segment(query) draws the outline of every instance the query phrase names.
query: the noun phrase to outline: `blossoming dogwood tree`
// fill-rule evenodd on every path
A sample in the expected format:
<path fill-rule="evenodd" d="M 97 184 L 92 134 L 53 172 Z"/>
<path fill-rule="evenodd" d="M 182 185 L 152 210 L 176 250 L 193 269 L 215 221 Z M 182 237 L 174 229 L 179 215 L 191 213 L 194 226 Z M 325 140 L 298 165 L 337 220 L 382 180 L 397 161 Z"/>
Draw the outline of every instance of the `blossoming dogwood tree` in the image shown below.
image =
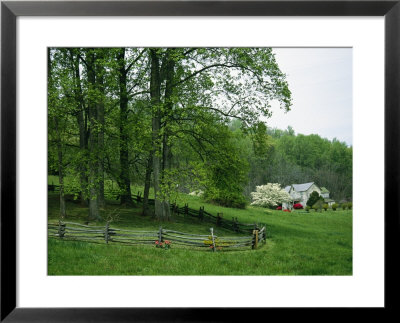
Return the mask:
<path fill-rule="evenodd" d="M 251 193 L 253 201 L 251 204 L 252 205 L 264 207 L 274 207 L 280 204 L 284 203 L 288 203 L 292 201 L 291 197 L 285 190 L 281 188 L 280 184 L 276 183 L 267 183 L 269 184 L 258 186 L 256 187 L 256 191 Z"/>

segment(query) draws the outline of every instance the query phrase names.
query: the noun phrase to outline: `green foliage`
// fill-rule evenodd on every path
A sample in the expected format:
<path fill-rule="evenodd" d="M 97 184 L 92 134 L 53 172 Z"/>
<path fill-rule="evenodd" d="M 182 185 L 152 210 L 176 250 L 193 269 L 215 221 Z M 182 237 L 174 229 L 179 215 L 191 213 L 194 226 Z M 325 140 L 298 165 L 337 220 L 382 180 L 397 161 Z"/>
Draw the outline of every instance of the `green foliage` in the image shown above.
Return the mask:
<path fill-rule="evenodd" d="M 273 152 L 269 159 L 268 164 L 258 165 L 258 169 L 262 169 L 264 178 L 263 182 L 298 183 L 313 181 L 329 189 L 331 198 L 338 200 L 352 196 L 352 147 L 348 147 L 346 144 L 335 139 L 330 141 L 330 140 L 322 138 L 318 135 L 305 135 L 299 134 L 295 135 L 293 129 L 284 130 L 276 129 L 267 129 L 268 134 L 271 136 L 274 142 Z"/>
<path fill-rule="evenodd" d="M 206 200 L 223 206 L 241 208 L 245 207 L 247 202 L 243 192 L 244 187 L 247 182 L 248 163 L 245 158 L 245 154 L 246 150 L 241 146 L 243 135 L 240 131 L 233 133 L 225 126 L 217 123 L 214 126 L 213 132 L 218 131 L 218 135 L 212 145 L 207 152 L 208 157 L 204 163 L 198 164 L 201 170 L 196 173 L 203 176 L 199 180 L 201 186 L 205 188 L 203 198 Z"/>
<path fill-rule="evenodd" d="M 342 203 L 341 206 L 342 209 L 345 210 L 346 210 L 347 206 L 347 203 Z"/>
<path fill-rule="evenodd" d="M 307 205 L 305 209 L 308 213 L 309 212 L 311 208 L 311 207 Z"/>
<path fill-rule="evenodd" d="M 159 103 L 151 102 L 151 57 L 149 48 L 52 48 L 51 53 L 50 75 L 48 93 L 48 174 L 58 174 L 58 152 L 57 143 L 61 143 L 65 176 L 76 178 L 66 186 L 66 191 L 76 197 L 78 192 L 82 192 L 84 197 L 89 197 L 89 188 L 99 188 L 103 180 L 118 183 L 109 197 L 120 196 L 126 189 L 125 179 L 136 185 L 144 185 L 146 171 L 151 171 L 148 161 L 153 150 L 160 159 L 160 190 L 156 196 L 166 200 L 176 200 L 180 192 L 203 190 L 205 200 L 221 205 L 243 208 L 255 187 L 267 183 L 301 183 L 311 178 L 338 196 L 351 197 L 352 165 L 352 148 L 336 140 L 330 141 L 315 135 L 306 136 L 295 133 L 291 126 L 284 130 L 268 129 L 262 120 L 271 116 L 270 102 L 278 101 L 285 112 L 290 110 L 292 98 L 284 71 L 280 70 L 271 48 L 157 48 L 155 52 L 158 59 L 160 76 Z M 93 116 L 93 110 L 103 106 L 104 121 Z M 159 117 L 160 129 L 158 136 L 153 133 L 153 123 L 155 116 Z M 91 142 L 81 134 L 98 136 L 98 141 Z M 172 89 L 167 93 L 167 79 L 173 83 Z M 101 163 L 104 170 L 95 171 Z M 123 85 L 124 72 L 126 77 Z"/>
<path fill-rule="evenodd" d="M 315 204 L 314 203 L 312 207 L 316 212 L 317 210 L 321 211 L 323 207 L 324 204 L 323 201 L 324 200 L 318 199 Z"/>
<path fill-rule="evenodd" d="M 348 202 L 347 205 L 348 205 L 348 209 L 351 210 L 352 208 L 352 202 Z"/>
<path fill-rule="evenodd" d="M 324 201 L 320 199 L 318 199 L 313 206 L 313 208 L 315 211 L 320 210 L 318 211 L 322 211 L 322 209 L 324 205 Z"/>
<path fill-rule="evenodd" d="M 325 211 L 327 211 L 327 210 L 329 207 L 329 205 L 325 203 L 326 204 L 322 204 L 324 205 L 322 206 Z"/>
<path fill-rule="evenodd" d="M 336 211 L 336 209 L 340 206 L 336 203 L 335 202 L 332 206 L 332 210 Z"/>
<path fill-rule="evenodd" d="M 308 200 L 307 201 L 306 205 L 310 206 L 311 207 L 320 200 L 324 201 L 323 200 L 323 199 L 319 194 L 317 191 L 313 191 L 310 195 Z"/>

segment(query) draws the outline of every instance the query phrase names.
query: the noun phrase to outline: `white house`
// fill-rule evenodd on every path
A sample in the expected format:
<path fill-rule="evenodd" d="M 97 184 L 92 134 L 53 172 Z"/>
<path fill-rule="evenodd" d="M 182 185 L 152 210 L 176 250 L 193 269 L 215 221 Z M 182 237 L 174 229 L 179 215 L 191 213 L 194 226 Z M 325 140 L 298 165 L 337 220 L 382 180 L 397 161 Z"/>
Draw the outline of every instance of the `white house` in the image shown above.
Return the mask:
<path fill-rule="evenodd" d="M 317 193 L 322 196 L 327 204 L 331 206 L 336 201 L 329 199 L 329 191 L 325 188 L 320 188 L 313 182 L 308 183 L 298 184 L 293 184 L 285 187 L 285 189 L 293 199 L 293 204 L 300 203 L 305 207 L 308 200 L 313 191 L 319 192 Z M 291 208 L 291 205 L 287 204 L 288 203 L 283 203 L 282 208 Z"/>
<path fill-rule="evenodd" d="M 335 202 L 334 200 L 330 198 L 330 194 L 329 189 L 328 191 L 325 187 L 321 187 L 321 193 L 320 195 L 324 198 L 324 202 L 330 206 L 332 206 Z"/>
<path fill-rule="evenodd" d="M 324 198 L 329 198 L 329 193 L 330 195 L 329 189 L 328 191 L 325 187 L 321 187 L 321 193 L 320 195 Z"/>

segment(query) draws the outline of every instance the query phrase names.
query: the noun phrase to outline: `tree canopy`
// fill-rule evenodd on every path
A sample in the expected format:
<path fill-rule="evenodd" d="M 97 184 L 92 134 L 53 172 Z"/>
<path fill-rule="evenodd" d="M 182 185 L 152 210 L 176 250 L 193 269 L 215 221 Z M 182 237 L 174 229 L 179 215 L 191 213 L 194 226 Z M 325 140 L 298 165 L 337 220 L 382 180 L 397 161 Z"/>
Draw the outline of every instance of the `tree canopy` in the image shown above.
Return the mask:
<path fill-rule="evenodd" d="M 154 188 L 155 202 L 154 214 L 160 219 L 168 219 L 172 194 L 178 189 L 185 192 L 191 186 L 202 186 L 206 198 L 224 205 L 245 206 L 243 190 L 248 181 L 248 163 L 246 154 L 242 150 L 244 141 L 249 139 L 246 131 L 259 127 L 260 118 L 271 116 L 270 105 L 273 100 L 280 101 L 282 109 L 289 111 L 291 103 L 291 94 L 284 74 L 279 68 L 271 48 L 50 48 L 49 54 L 49 172 L 54 173 L 58 168 L 61 185 L 64 175 L 77 179 L 74 188 L 81 202 L 89 206 L 89 218 L 98 219 L 104 204 L 104 187 L 110 180 L 118 184 L 120 204 L 132 205 L 131 188 L 132 183 L 144 185 L 144 197 L 143 214 L 149 214 L 148 198 L 150 187 Z M 234 132 L 229 128 L 233 120 L 240 120 L 240 131 Z M 263 149 L 262 139 L 254 137 L 257 149 Z"/>
<path fill-rule="evenodd" d="M 122 205 L 133 205 L 131 186 L 143 186 L 143 215 L 152 214 L 163 221 L 170 217 L 170 205 L 178 192 L 202 191 L 204 199 L 225 206 L 244 207 L 256 187 L 270 182 L 285 185 L 297 182 L 315 181 L 340 197 L 351 197 L 352 148 L 336 140 L 330 141 L 315 135 L 296 135 L 293 129 L 281 130 L 268 128 L 265 122 L 271 115 L 271 103 L 278 100 L 282 109 L 290 111 L 292 100 L 286 76 L 280 69 L 271 48 L 49 48 L 48 53 L 48 141 L 48 174 L 57 174 L 60 179 L 60 201 L 64 201 L 64 195 L 73 193 L 74 197 L 88 207 L 88 218 L 99 219 L 105 204 L 105 193 L 112 187 Z M 154 207 L 148 203 L 151 187 L 155 197 Z M 65 205 L 60 214 L 66 217 Z M 65 176 L 72 180 L 64 181 Z"/>

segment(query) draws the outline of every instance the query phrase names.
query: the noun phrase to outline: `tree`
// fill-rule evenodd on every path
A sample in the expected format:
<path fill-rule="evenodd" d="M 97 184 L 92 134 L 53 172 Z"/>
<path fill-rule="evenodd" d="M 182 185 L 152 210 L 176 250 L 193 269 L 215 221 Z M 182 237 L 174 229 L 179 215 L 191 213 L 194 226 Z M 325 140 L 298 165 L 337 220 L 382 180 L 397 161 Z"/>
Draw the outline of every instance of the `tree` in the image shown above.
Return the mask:
<path fill-rule="evenodd" d="M 288 111 L 291 104 L 291 95 L 283 73 L 279 69 L 274 56 L 270 48 L 183 48 L 173 49 L 149 49 L 151 64 L 150 91 L 151 103 L 153 110 L 153 172 L 155 196 L 155 213 L 158 218 L 165 219 L 169 216 L 168 198 L 160 192 L 164 172 L 169 171 L 169 165 L 172 158 L 171 144 L 173 140 L 174 133 L 182 133 L 182 128 L 187 130 L 186 125 L 193 125 L 194 116 L 201 115 L 205 112 L 215 116 L 223 123 L 228 124 L 232 118 L 241 120 L 244 128 L 251 127 L 259 122 L 261 116 L 270 117 L 269 101 L 280 100 L 282 108 Z M 185 136 L 196 136 L 200 126 L 196 124 L 190 131 L 185 131 Z"/>
<path fill-rule="evenodd" d="M 128 99 L 127 78 L 128 70 L 126 66 L 125 53 L 126 52 L 125 48 L 119 48 L 117 54 L 119 78 L 119 99 L 120 117 L 119 121 L 120 139 L 120 172 L 119 185 L 121 189 L 120 198 L 121 204 L 125 204 L 132 205 L 133 203 L 131 194 L 129 170 L 129 160 L 128 137 Z"/>
<path fill-rule="evenodd" d="M 79 131 L 79 151 L 77 155 L 79 162 L 76 163 L 78 169 L 80 181 L 80 188 L 79 197 L 83 205 L 87 205 L 88 194 L 87 191 L 88 185 L 87 166 L 88 140 L 88 133 L 87 124 L 88 112 L 85 106 L 83 96 L 80 66 L 80 58 L 82 54 L 81 50 L 77 48 L 68 48 L 68 55 L 71 71 L 73 71 L 72 78 L 74 80 L 73 87 L 76 119 L 77 119 Z"/>
<path fill-rule="evenodd" d="M 61 132 L 60 125 L 60 114 L 61 110 L 57 103 L 58 103 L 58 95 L 55 83 L 53 79 L 53 68 L 50 48 L 49 47 L 47 52 L 48 66 L 48 90 L 49 124 L 53 121 L 53 126 L 57 151 L 57 164 L 59 180 L 60 216 L 61 220 L 66 217 L 66 208 L 64 190 L 64 168 L 63 149 L 63 145 Z"/>
<path fill-rule="evenodd" d="M 134 123 L 130 123 L 129 114 L 133 112 L 133 108 L 137 106 L 133 102 L 134 97 L 143 92 L 131 93 L 139 87 L 144 86 L 143 72 L 146 71 L 146 64 L 143 60 L 145 51 L 144 49 L 140 49 L 116 48 L 116 73 L 118 81 L 119 115 L 119 152 L 120 170 L 118 182 L 121 190 L 120 197 L 121 204 L 132 205 L 131 181 L 130 174 L 131 169 L 130 164 L 130 154 L 132 154 L 134 145 L 130 139 L 135 127 Z"/>
<path fill-rule="evenodd" d="M 228 207 L 243 208 L 246 206 L 246 199 L 243 193 L 244 188 L 248 181 L 248 171 L 249 167 L 247 159 L 248 155 L 244 140 L 244 134 L 239 130 L 232 132 L 226 125 L 219 123 L 211 123 L 212 129 L 208 128 L 208 135 L 213 131 L 215 132 L 212 143 L 205 153 L 206 160 L 203 164 L 205 177 L 203 182 L 204 192 L 204 199 L 220 205 Z"/>
<path fill-rule="evenodd" d="M 317 191 L 313 191 L 310 195 L 308 200 L 307 201 L 306 205 L 312 207 L 319 201 L 322 201 L 323 203 L 323 198 L 321 197 Z"/>
<path fill-rule="evenodd" d="M 98 140 L 99 126 L 97 110 L 98 98 L 96 79 L 96 68 L 95 64 L 96 56 L 95 49 L 91 48 L 87 48 L 85 51 L 86 57 L 85 64 L 86 62 L 88 85 L 88 123 L 89 125 L 88 130 L 89 134 L 88 143 L 88 149 L 89 189 L 89 220 L 97 220 L 100 218 L 99 211 L 99 171 L 98 167 L 99 159 L 99 153 Z"/>
<path fill-rule="evenodd" d="M 274 183 L 268 183 L 268 184 L 256 187 L 256 191 L 251 193 L 253 200 L 254 201 L 250 204 L 255 206 L 270 207 L 274 207 L 280 204 L 285 203 L 291 203 L 292 199 L 288 192 L 281 188 L 280 184 Z"/>

